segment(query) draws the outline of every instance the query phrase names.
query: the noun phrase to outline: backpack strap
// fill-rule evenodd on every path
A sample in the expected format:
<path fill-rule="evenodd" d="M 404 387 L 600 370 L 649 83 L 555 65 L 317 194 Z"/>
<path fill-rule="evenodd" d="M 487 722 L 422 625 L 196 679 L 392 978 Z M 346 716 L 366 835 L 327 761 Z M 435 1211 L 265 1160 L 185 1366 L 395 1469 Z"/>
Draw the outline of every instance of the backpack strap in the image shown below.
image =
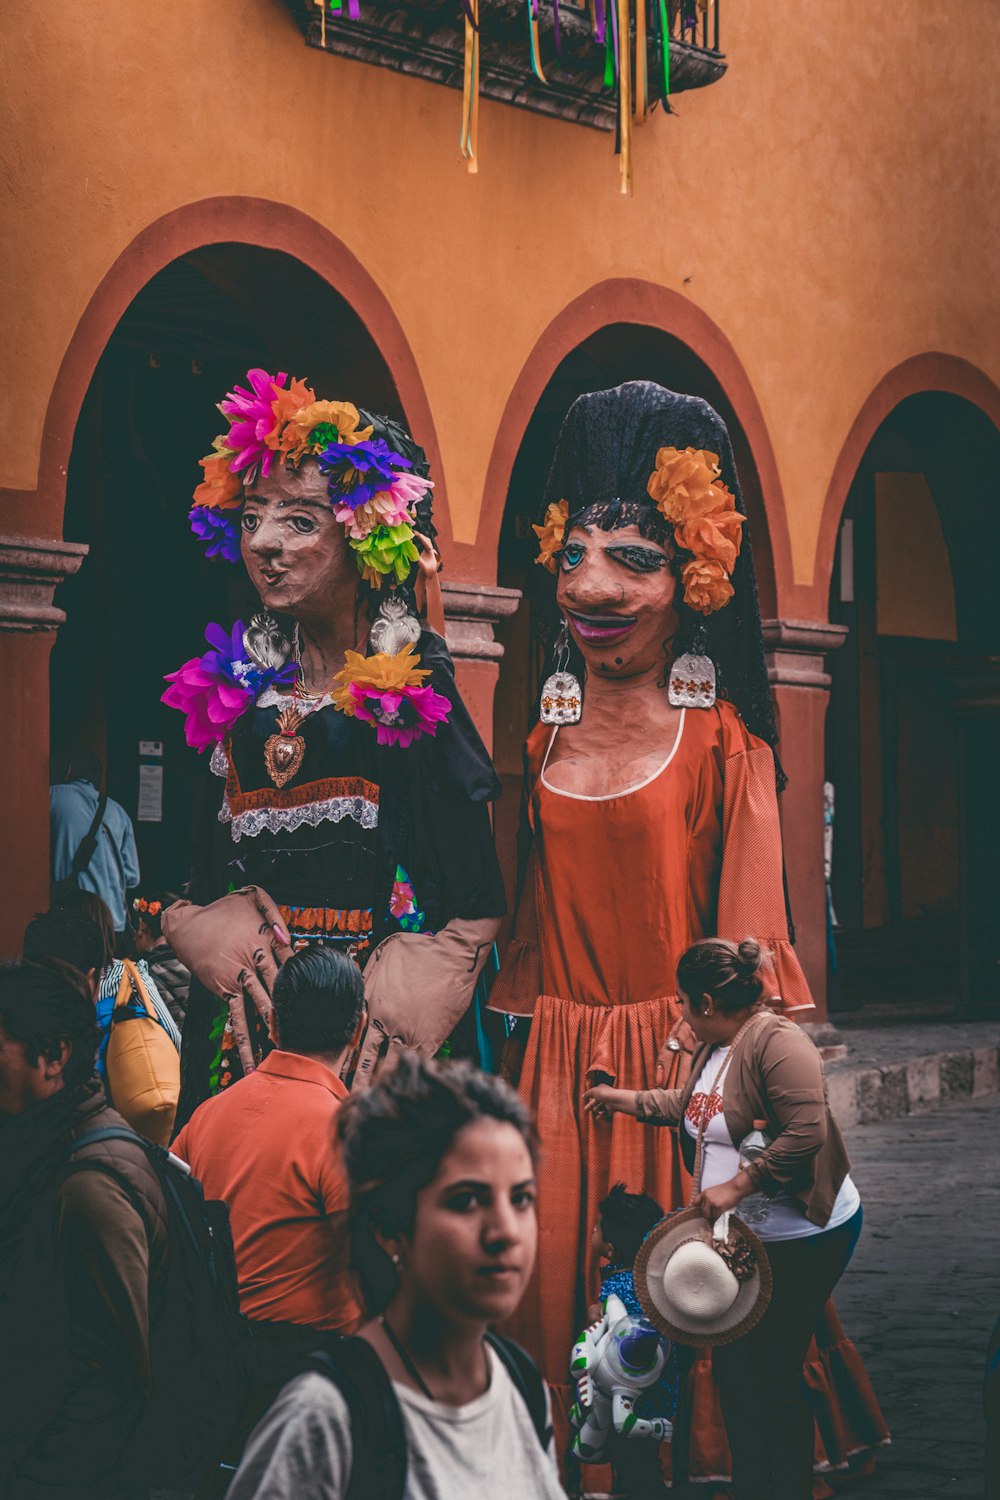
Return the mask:
<path fill-rule="evenodd" d="M 550 1420 L 546 1388 L 541 1375 L 531 1356 L 517 1343 L 489 1329 L 485 1336 L 505 1367 L 514 1385 L 527 1408 L 543 1451 L 548 1453 L 553 1434 L 553 1428 Z"/>
<path fill-rule="evenodd" d="M 362 1338 L 340 1336 L 329 1340 L 306 1358 L 303 1368 L 325 1375 L 340 1391 L 348 1406 L 352 1438 L 352 1465 L 344 1500 L 403 1500 L 407 1470 L 407 1443 L 402 1413 L 389 1376 L 374 1349 Z"/>
<path fill-rule="evenodd" d="M 103 821 L 108 801 L 107 793 L 101 792 L 99 796 L 96 810 L 91 824 L 74 854 L 69 874 L 65 879 L 74 881 L 88 869 L 96 850 L 100 828 Z"/>

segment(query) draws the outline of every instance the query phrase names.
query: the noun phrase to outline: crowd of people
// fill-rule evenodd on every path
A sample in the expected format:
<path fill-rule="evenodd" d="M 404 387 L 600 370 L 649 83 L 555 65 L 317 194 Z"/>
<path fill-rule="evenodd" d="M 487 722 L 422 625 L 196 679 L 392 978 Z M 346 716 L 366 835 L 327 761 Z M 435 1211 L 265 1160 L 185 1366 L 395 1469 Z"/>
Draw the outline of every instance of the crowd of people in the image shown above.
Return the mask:
<path fill-rule="evenodd" d="M 783 785 L 746 520 L 726 427 L 705 402 L 641 382 L 579 398 L 565 421 L 543 499 L 534 617 L 550 666 L 527 747 L 516 920 L 487 996 L 484 977 L 505 903 L 488 810 L 500 783 L 460 694 L 445 643 L 427 459 L 399 423 L 317 395 L 304 382 L 254 369 L 219 407 L 229 425 L 203 461 L 191 524 L 212 555 L 245 568 L 262 606 L 248 624 L 207 627 L 208 650 L 171 674 L 165 696 L 218 780 L 206 795 L 185 896 L 135 890 L 139 869 L 87 757 L 70 756 L 53 787 L 53 818 L 71 808 L 73 835 L 54 843 L 53 908 L 28 925 L 22 959 L 0 975 L 0 1340 L 27 1366 L 38 1344 L 31 1313 L 41 1297 L 53 1361 L 0 1417 L 0 1495 L 130 1500 L 160 1486 L 205 1497 L 350 1496 L 421 1500 L 609 1491 L 654 1500 L 671 1480 L 730 1481 L 736 1500 L 807 1500 L 816 1468 L 844 1468 L 887 1436 L 873 1391 L 828 1298 L 861 1232 L 860 1200 L 825 1095 L 820 1057 L 799 1025 L 813 1004 L 788 931 L 777 795 Z"/>

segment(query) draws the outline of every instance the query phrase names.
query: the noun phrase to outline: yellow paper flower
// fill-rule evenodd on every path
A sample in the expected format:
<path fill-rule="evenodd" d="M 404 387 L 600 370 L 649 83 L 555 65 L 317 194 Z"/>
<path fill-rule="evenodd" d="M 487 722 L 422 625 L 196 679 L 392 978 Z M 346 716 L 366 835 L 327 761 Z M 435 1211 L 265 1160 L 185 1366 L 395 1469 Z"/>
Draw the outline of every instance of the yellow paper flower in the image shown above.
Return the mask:
<path fill-rule="evenodd" d="M 724 484 L 718 481 L 720 466 L 718 456 L 710 451 L 687 448 L 681 451 L 671 446 L 659 450 L 656 457 L 656 466 L 647 484 L 648 493 L 666 519 L 672 524 L 683 523 L 715 510 L 727 508 L 726 501 L 732 506 L 732 498 Z"/>
<path fill-rule="evenodd" d="M 548 505 L 542 526 L 533 524 L 532 528 L 539 540 L 539 556 L 534 560 L 553 574 L 557 569 L 556 554 L 562 547 L 566 524 L 570 507 L 565 499 Z"/>
<path fill-rule="evenodd" d="M 324 447 L 332 440 L 328 429 L 335 429 L 339 441 L 353 445 L 371 437 L 374 429 L 370 426 L 363 429 L 359 427 L 360 415 L 356 406 L 349 402 L 337 401 L 314 401 L 295 412 L 279 435 L 278 447 L 294 463 L 298 463 L 311 446 L 311 435 L 314 429 L 321 426 L 327 429 Z"/>
<path fill-rule="evenodd" d="M 399 692 L 404 688 L 422 685 L 431 670 L 419 666 L 419 657 L 415 655 L 415 643 L 410 642 L 396 655 L 380 652 L 368 657 L 351 650 L 345 651 L 345 665 L 333 680 L 339 684 L 331 695 L 333 703 L 350 718 L 356 714 L 358 698 L 351 692 L 352 686 L 386 692 Z"/>
<path fill-rule="evenodd" d="M 734 590 L 723 564 L 715 560 L 696 557 L 682 567 L 681 575 L 684 586 L 684 602 L 692 609 L 706 615 L 723 608 L 734 595 Z"/>

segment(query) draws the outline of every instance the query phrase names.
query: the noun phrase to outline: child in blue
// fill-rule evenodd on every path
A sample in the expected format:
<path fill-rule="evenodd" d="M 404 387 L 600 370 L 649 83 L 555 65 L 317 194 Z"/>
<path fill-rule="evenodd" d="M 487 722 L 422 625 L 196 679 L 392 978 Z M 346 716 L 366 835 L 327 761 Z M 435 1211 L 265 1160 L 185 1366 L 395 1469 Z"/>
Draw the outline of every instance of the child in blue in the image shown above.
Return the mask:
<path fill-rule="evenodd" d="M 633 1266 L 644 1237 L 665 1215 L 659 1203 L 646 1193 L 629 1193 L 624 1183 L 616 1183 L 600 1204 L 591 1244 L 605 1263 L 601 1270 L 600 1305 L 590 1309 L 590 1317 L 601 1318 L 609 1294 L 617 1296 L 631 1314 L 642 1314 L 633 1281 Z M 634 1437 L 613 1439 L 611 1457 L 614 1491 L 630 1500 L 666 1500 L 668 1492 L 663 1481 L 658 1442 Z M 677 1403 L 676 1362 L 672 1346 L 660 1382 L 643 1395 L 636 1414 L 673 1417 Z"/>

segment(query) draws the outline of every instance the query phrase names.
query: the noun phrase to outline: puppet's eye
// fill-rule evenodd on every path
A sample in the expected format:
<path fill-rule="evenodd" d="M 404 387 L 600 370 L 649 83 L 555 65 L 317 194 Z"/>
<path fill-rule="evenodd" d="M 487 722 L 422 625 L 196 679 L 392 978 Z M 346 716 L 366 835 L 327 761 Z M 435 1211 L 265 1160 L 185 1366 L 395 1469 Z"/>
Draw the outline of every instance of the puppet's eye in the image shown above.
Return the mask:
<path fill-rule="evenodd" d="M 638 546 L 622 546 L 607 549 L 614 558 L 632 570 L 638 572 L 653 572 L 667 565 L 668 559 L 663 553 L 650 548 Z"/>
<path fill-rule="evenodd" d="M 570 542 L 563 547 L 559 555 L 562 571 L 570 571 L 577 567 L 584 557 L 586 550 L 584 546 L 576 542 Z"/>

